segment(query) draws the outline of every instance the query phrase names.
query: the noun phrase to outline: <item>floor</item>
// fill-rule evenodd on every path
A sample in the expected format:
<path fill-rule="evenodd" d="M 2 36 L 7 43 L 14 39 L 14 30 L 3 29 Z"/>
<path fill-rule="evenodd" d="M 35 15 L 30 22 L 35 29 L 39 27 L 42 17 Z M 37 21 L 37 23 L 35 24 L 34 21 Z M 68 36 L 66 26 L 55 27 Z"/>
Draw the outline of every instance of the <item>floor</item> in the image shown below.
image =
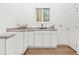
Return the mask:
<path fill-rule="evenodd" d="M 77 55 L 75 51 L 71 48 L 67 46 L 63 45 L 60 45 L 56 48 L 29 48 L 27 51 L 26 53 L 25 51 L 25 55 Z"/>

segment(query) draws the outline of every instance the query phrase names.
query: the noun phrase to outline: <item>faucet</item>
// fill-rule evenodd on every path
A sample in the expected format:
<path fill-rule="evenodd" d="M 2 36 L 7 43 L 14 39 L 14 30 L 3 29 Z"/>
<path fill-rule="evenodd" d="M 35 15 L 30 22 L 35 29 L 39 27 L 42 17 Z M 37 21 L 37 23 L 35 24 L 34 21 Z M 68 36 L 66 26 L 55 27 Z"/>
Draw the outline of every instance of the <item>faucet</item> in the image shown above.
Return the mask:
<path fill-rule="evenodd" d="M 55 25 L 53 25 L 52 28 L 55 29 Z"/>
<path fill-rule="evenodd" d="M 43 27 L 43 24 L 41 24 L 41 27 Z"/>

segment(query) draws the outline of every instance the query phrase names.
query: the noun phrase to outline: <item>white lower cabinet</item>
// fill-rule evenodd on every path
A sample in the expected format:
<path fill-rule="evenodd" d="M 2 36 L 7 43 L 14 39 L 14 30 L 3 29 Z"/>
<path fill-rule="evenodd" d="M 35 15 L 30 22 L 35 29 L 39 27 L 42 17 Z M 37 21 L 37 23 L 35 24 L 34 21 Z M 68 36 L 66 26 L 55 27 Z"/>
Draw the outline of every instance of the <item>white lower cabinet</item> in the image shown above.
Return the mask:
<path fill-rule="evenodd" d="M 34 42 L 34 46 L 37 47 L 42 47 L 43 43 L 43 39 L 42 35 L 43 37 L 42 31 L 35 31 Z"/>
<path fill-rule="evenodd" d="M 34 45 L 34 31 L 27 31 L 27 35 L 24 36 L 28 36 L 25 38 L 29 39 L 27 41 L 28 47 L 33 47 Z"/>
<path fill-rule="evenodd" d="M 51 39 L 50 35 L 51 37 L 50 32 L 50 31 L 43 31 L 43 37 L 42 42 L 43 40 L 43 46 L 46 47 L 50 47 L 51 41 L 50 43 Z"/>
<path fill-rule="evenodd" d="M 35 41 L 32 43 L 36 44 L 34 46 L 41 48 L 40 47 L 44 48 L 48 48 L 52 47 L 52 48 L 57 46 L 57 37 L 55 32 L 51 31 L 35 31 L 35 35 L 34 38 L 36 38 L 32 41 Z"/>
<path fill-rule="evenodd" d="M 23 32 L 23 33 L 24 45 L 23 50 L 24 48 L 24 52 L 27 50 L 28 46 L 28 41 L 27 36 L 28 38 L 28 32 Z"/>
<path fill-rule="evenodd" d="M 5 39 L 0 39 L 0 55 L 5 55 Z"/>
<path fill-rule="evenodd" d="M 13 55 L 22 54 L 23 52 L 23 44 L 24 46 L 23 41 L 23 32 L 15 32 L 15 36 L 11 38 L 6 40 L 6 54 L 9 55 Z"/>

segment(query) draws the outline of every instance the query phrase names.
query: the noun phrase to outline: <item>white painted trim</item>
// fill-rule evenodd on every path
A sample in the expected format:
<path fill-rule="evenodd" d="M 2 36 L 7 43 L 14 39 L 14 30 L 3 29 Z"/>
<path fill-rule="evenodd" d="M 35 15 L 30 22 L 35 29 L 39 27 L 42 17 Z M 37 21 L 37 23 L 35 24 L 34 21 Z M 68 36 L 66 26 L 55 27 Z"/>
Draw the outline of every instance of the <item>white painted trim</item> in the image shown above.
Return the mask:
<path fill-rule="evenodd" d="M 35 24 L 46 24 L 44 23 L 49 24 L 53 23 L 52 22 L 51 17 L 51 11 L 52 11 L 50 7 L 39 7 L 41 8 L 50 8 L 50 21 L 48 22 L 43 22 L 43 19 L 42 22 L 37 22 L 36 19 L 36 8 L 39 8 L 37 7 L 36 6 L 34 10 L 35 14 L 34 12 L 34 18 L 33 19 Z"/>
<path fill-rule="evenodd" d="M 22 55 L 28 48 L 25 49 L 20 52 L 20 55 Z"/>
<path fill-rule="evenodd" d="M 78 56 L 79 55 L 79 51 L 77 51 Z"/>
<path fill-rule="evenodd" d="M 28 48 L 57 48 L 57 46 L 28 46 Z"/>

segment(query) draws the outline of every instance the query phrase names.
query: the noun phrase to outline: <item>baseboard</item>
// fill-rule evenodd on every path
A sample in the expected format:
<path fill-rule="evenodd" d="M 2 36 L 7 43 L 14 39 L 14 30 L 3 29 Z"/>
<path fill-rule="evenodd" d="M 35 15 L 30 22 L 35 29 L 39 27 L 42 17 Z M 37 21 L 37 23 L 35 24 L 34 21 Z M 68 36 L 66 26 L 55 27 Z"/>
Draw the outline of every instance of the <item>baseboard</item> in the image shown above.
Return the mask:
<path fill-rule="evenodd" d="M 29 48 L 28 47 L 22 55 L 25 55 L 27 52 Z"/>
<path fill-rule="evenodd" d="M 79 51 L 77 51 L 77 55 L 79 55 Z"/>
<path fill-rule="evenodd" d="M 57 46 L 28 46 L 28 48 L 57 48 Z"/>
<path fill-rule="evenodd" d="M 66 46 L 70 48 L 78 55 L 77 51 L 70 46 L 66 45 Z"/>

